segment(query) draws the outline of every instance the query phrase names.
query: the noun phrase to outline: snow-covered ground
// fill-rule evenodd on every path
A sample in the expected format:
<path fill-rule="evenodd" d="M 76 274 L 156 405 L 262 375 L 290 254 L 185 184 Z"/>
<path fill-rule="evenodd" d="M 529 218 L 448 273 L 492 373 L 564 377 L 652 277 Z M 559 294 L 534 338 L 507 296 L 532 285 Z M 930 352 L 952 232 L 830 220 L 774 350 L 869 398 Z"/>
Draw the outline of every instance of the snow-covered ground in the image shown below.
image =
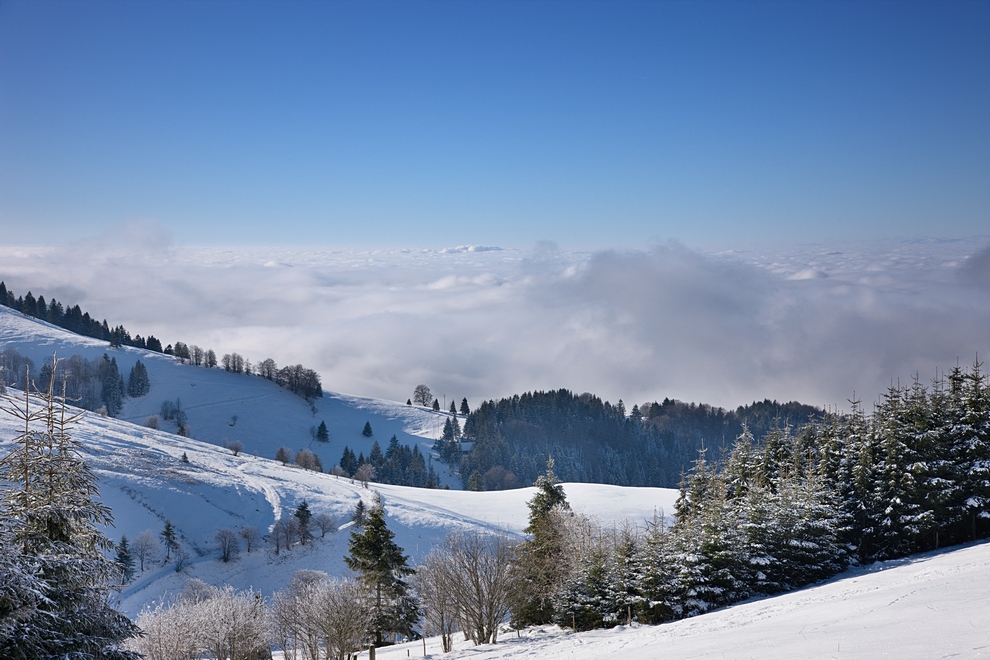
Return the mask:
<path fill-rule="evenodd" d="M 827 582 L 793 593 L 748 602 L 685 620 L 657 626 L 621 626 L 614 629 L 577 633 L 555 627 L 527 629 L 518 636 L 509 631 L 497 645 L 473 647 L 458 636 L 453 652 L 442 657 L 452 660 L 502 660 L 534 658 L 541 660 L 592 660 L 616 658 L 643 660 L 691 659 L 696 660 L 746 659 L 781 660 L 832 658 L 872 660 L 880 658 L 928 660 L 938 658 L 990 658 L 990 543 L 984 543 L 851 570 Z M 423 657 L 422 641 L 378 650 L 379 660 Z M 427 640 L 427 656 L 440 657 L 438 639 Z"/>
<path fill-rule="evenodd" d="M 240 589 L 251 587 L 267 595 L 286 586 L 297 569 L 319 569 L 334 575 L 350 575 L 343 561 L 349 536 L 346 530 L 275 556 L 270 543 L 227 564 L 220 562 L 213 538 L 218 529 L 252 525 L 265 534 L 279 517 L 290 514 L 305 499 L 314 513 L 326 512 L 345 525 L 359 500 L 370 506 L 377 491 L 384 501 L 389 527 L 396 533 L 396 541 L 416 563 L 451 530 L 486 529 L 521 537 L 533 488 L 484 493 L 457 490 L 458 478 L 449 478 L 455 489 L 427 490 L 371 483 L 371 487 L 271 460 L 276 448 L 284 444 L 295 450 L 307 446 L 321 455 L 327 469 L 336 462 L 345 444 L 367 455 L 373 440 L 397 434 L 401 442 L 418 442 L 428 455 L 435 420 L 444 415 L 400 403 L 329 393 L 316 403 L 315 416 L 305 401 L 263 379 L 183 365 L 170 357 L 129 348 L 109 349 L 105 343 L 79 337 L 0 307 L 0 349 L 10 346 L 40 363 L 55 350 L 64 358 L 76 353 L 95 360 L 105 352 L 116 357 L 124 374 L 138 358 L 147 365 L 152 384 L 151 394 L 127 402 L 120 421 L 88 412 L 73 429 L 73 435 L 83 443 L 100 482 L 101 497 L 113 510 L 116 526 L 108 532 L 115 541 L 125 534 L 131 540 L 146 529 L 158 534 L 169 519 L 176 528 L 188 558 L 178 573 L 175 562 L 152 562 L 120 595 L 121 608 L 130 614 L 179 590 L 193 576 L 212 584 L 231 584 Z M 676 490 L 565 483 L 565 490 L 574 509 L 610 524 L 643 524 L 658 511 L 672 513 Z M 135 425 L 157 410 L 162 400 L 180 396 L 195 436 L 205 435 L 209 443 Z M 311 442 L 307 429 L 312 420 L 326 419 L 332 438 L 330 443 Z M 6 451 L 18 428 L 12 417 L 0 416 L 0 452 Z M 243 441 L 246 449 L 237 456 L 216 445 L 227 439 Z M 370 440 L 359 434 L 366 420 L 371 421 L 376 436 Z"/>
<path fill-rule="evenodd" d="M 187 427 L 191 437 L 220 446 L 237 441 L 244 445 L 244 453 L 272 459 L 279 447 L 286 446 L 294 452 L 307 448 L 316 453 L 327 471 L 339 462 L 345 446 L 366 457 L 377 440 L 383 452 L 394 434 L 402 445 L 418 445 L 427 457 L 434 440 L 441 435 L 447 413 L 401 403 L 327 391 L 311 403 L 272 382 L 256 376 L 240 375 L 184 364 L 171 356 L 130 347 L 110 348 L 106 342 L 79 336 L 0 306 L 0 349 L 11 348 L 32 359 L 36 368 L 52 359 L 53 351 L 60 359 L 78 355 L 94 362 L 105 354 L 115 359 L 125 382 L 134 363 L 140 360 L 148 371 L 151 387 L 149 394 L 138 398 L 127 398 L 119 419 L 141 425 L 152 415 L 159 414 L 163 401 L 178 401 L 188 420 Z M 435 463 L 442 485 L 460 489 L 460 479 L 449 472 L 443 464 Z M 314 441 L 311 431 L 325 420 L 330 436 L 330 442 Z M 370 438 L 361 435 L 366 421 L 371 424 L 374 435 Z M 161 429 L 175 432 L 175 423 L 161 421 Z"/>
<path fill-rule="evenodd" d="M 80 354 L 94 360 L 105 352 L 115 356 L 125 373 L 137 358 L 147 363 L 152 383 L 151 395 L 127 403 L 123 417 L 139 423 L 165 400 L 181 397 L 198 441 L 89 413 L 73 428 L 100 480 L 101 496 L 113 509 L 116 525 L 109 533 L 116 541 L 123 533 L 132 539 L 144 529 L 159 534 L 166 519 L 176 525 L 187 560 L 179 572 L 174 562 L 152 561 L 120 595 L 120 607 L 132 616 L 151 603 L 178 591 L 191 578 L 269 593 L 284 587 L 295 571 L 304 568 L 346 575 L 347 529 L 275 556 L 270 544 L 223 564 L 212 540 L 217 529 L 253 525 L 263 532 L 305 498 L 314 513 L 326 512 L 345 522 L 359 499 L 369 503 L 379 491 L 395 538 L 415 563 L 450 530 L 483 528 L 521 537 L 533 488 L 488 493 L 417 489 L 373 484 L 369 490 L 351 481 L 283 465 L 268 458 L 283 443 L 294 449 L 309 445 L 308 425 L 325 417 L 333 438 L 323 462 L 332 466 L 346 442 L 358 451 L 367 451 L 372 443 L 359 435 L 365 420 L 371 421 L 377 440 L 397 434 L 402 442 L 420 442 L 427 450 L 438 414 L 393 402 L 327 393 L 314 414 L 306 402 L 264 380 L 182 365 L 168 357 L 129 349 L 117 349 L 52 328 L 0 307 L 0 348 L 11 346 L 39 362 L 56 350 L 62 356 Z M 474 647 L 459 637 L 449 658 L 563 660 L 601 658 L 891 658 L 990 657 L 990 543 L 851 570 L 826 583 L 791 594 L 748 602 L 695 618 L 655 627 L 635 626 L 575 634 L 553 627 L 506 633 L 498 645 Z M 575 510 L 609 522 L 641 524 L 656 512 L 671 513 L 676 491 L 583 484 L 564 484 L 568 498 Z M 378 651 L 381 660 L 424 656 L 422 640 Z M 12 419 L 0 415 L 0 454 L 7 451 L 18 426 Z M 238 456 L 217 446 L 226 439 L 243 441 L 247 449 Z M 439 641 L 426 640 L 426 656 L 439 657 Z"/>

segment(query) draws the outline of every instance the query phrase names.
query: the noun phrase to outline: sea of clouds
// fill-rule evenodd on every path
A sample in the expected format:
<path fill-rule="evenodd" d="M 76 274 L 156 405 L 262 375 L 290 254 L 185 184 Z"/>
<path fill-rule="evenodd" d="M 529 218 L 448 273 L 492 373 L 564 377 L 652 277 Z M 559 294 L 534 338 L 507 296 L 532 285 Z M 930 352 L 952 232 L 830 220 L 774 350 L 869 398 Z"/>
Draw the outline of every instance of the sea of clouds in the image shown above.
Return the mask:
<path fill-rule="evenodd" d="M 444 246 L 429 250 L 367 250 L 322 248 L 192 247 L 173 244 L 166 232 L 154 227 L 132 225 L 110 235 L 63 247 L 0 247 L 0 276 L 14 292 L 54 297 L 137 333 L 243 355 L 254 363 L 270 356 L 279 364 L 301 363 L 320 372 L 325 389 L 404 401 L 421 382 L 447 401 L 466 397 L 472 402 L 526 391 L 563 387 L 633 404 L 667 397 L 731 407 L 765 398 L 845 408 L 854 396 L 870 403 L 892 383 L 929 380 L 957 363 L 966 366 L 990 353 L 990 239 L 841 243 L 708 253 L 671 243 L 631 250 L 568 252 L 546 243 L 525 250 L 478 246 Z"/>

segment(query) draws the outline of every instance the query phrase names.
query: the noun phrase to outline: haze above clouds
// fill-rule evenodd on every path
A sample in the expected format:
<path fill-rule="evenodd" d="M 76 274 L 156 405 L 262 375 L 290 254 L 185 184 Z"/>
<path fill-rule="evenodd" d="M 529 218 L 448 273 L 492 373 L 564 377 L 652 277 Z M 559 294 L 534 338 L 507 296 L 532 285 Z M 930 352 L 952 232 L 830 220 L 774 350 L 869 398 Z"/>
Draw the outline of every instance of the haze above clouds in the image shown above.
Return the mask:
<path fill-rule="evenodd" d="M 907 383 L 916 372 L 926 383 L 939 371 L 990 353 L 990 239 L 797 246 L 772 253 L 744 252 L 703 253 L 672 242 L 640 250 L 567 252 L 545 243 L 528 250 L 454 246 L 432 250 L 360 250 L 182 247 L 171 245 L 165 232 L 146 224 L 65 248 L 3 248 L 0 252 L 9 289 L 78 304 L 98 318 L 125 325 L 134 334 L 154 334 L 167 343 L 182 341 L 223 352 L 238 352 L 255 362 L 272 356 L 279 365 L 299 362 L 320 372 L 327 389 L 404 401 L 417 383 L 427 383 L 440 397 L 479 400 L 537 389 L 566 388 L 632 404 L 667 397 L 732 407 L 765 398 L 843 407 L 854 394 L 869 404 L 892 382 Z"/>

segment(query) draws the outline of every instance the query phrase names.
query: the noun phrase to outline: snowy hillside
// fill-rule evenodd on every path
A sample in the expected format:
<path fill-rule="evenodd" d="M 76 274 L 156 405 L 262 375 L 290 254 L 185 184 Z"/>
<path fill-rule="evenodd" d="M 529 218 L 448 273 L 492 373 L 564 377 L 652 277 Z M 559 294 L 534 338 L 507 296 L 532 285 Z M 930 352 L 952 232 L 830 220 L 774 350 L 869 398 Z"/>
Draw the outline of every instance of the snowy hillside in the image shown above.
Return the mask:
<path fill-rule="evenodd" d="M 369 490 L 356 483 L 268 459 L 283 444 L 296 449 L 310 445 L 308 425 L 325 418 L 333 436 L 321 456 L 332 465 L 345 443 L 362 452 L 372 443 L 359 434 L 365 421 L 371 421 L 376 439 L 396 433 L 403 442 L 420 442 L 427 451 L 438 415 L 427 410 L 379 400 L 328 394 L 317 403 L 315 415 L 304 400 L 262 379 L 183 365 L 169 357 L 126 348 L 110 351 L 104 343 L 79 337 L 0 308 L 0 348 L 12 347 L 39 363 L 56 350 L 63 356 L 80 354 L 92 359 L 111 352 L 125 371 L 139 358 L 147 364 L 153 386 L 150 396 L 128 401 L 123 416 L 137 423 L 156 411 L 162 400 L 181 397 L 195 435 L 207 442 L 88 413 L 73 429 L 100 481 L 101 497 L 114 511 L 115 527 L 108 534 L 115 540 L 149 530 L 157 537 L 167 519 L 174 524 L 181 542 L 182 566 L 156 555 L 120 594 L 120 608 L 130 615 L 181 589 L 190 578 L 270 593 L 283 588 L 297 569 L 315 569 L 346 576 L 347 520 L 359 500 L 369 505 L 377 490 L 383 499 L 389 526 L 414 564 L 452 529 L 488 529 L 520 538 L 533 488 L 483 493 L 454 490 L 431 490 L 372 484 Z M 546 660 L 617 657 L 766 658 L 820 657 L 873 658 L 990 657 L 990 543 L 854 569 L 822 585 L 778 597 L 756 600 L 659 627 L 635 626 L 573 634 L 553 627 L 506 634 L 499 645 L 474 648 L 459 639 L 450 658 L 497 659 L 540 656 Z M 217 529 L 253 525 L 265 534 L 279 517 L 289 513 L 305 499 L 314 513 L 328 513 L 346 526 L 341 531 L 277 554 L 269 542 L 224 564 L 213 539 Z M 672 513 L 675 490 L 581 484 L 563 485 L 574 510 L 608 522 L 641 524 L 657 512 Z M 380 650 L 380 660 L 422 656 L 422 641 Z M 7 451 L 19 427 L 13 419 L 0 415 L 0 456 Z M 238 456 L 216 445 L 239 439 L 247 449 Z M 428 656 L 440 656 L 438 642 L 427 640 Z"/>
<path fill-rule="evenodd" d="M 295 452 L 305 447 L 317 454 L 327 472 L 340 460 L 344 447 L 349 446 L 355 453 L 368 455 L 375 440 L 385 450 L 393 434 L 402 445 L 418 446 L 427 457 L 434 441 L 441 433 L 446 414 L 401 403 L 328 392 L 311 403 L 266 379 L 188 365 L 171 356 L 130 347 L 110 348 L 106 342 L 80 336 L 0 306 L 0 349 L 11 348 L 33 360 L 36 368 L 50 361 L 54 350 L 60 359 L 76 355 L 95 361 L 105 354 L 115 359 L 124 378 L 138 359 L 146 366 L 151 383 L 150 394 L 136 398 L 127 398 L 119 418 L 140 425 L 152 415 L 158 414 L 164 401 L 178 401 L 187 416 L 190 437 L 221 446 L 237 440 L 244 445 L 244 452 L 261 457 L 273 458 L 277 449 L 283 445 Z M 462 483 L 440 463 L 434 463 L 443 485 L 459 489 Z M 324 420 L 331 436 L 329 442 L 314 441 L 310 429 L 319 425 Z M 366 422 L 371 424 L 374 434 L 372 438 L 363 437 L 362 431 Z M 161 422 L 164 430 L 177 431 L 175 423 Z M 409 396 L 416 383 L 410 383 Z"/>
<path fill-rule="evenodd" d="M 471 647 L 470 643 L 457 638 L 453 653 L 441 656 L 437 640 L 427 640 L 429 656 L 455 660 L 503 660 L 521 658 L 556 660 L 623 658 L 642 660 L 688 659 L 697 660 L 745 659 L 776 660 L 839 658 L 848 660 L 962 658 L 990 658 L 990 544 L 984 543 L 942 552 L 876 564 L 864 569 L 852 569 L 823 584 L 784 595 L 747 602 L 700 616 L 657 626 L 624 626 L 575 634 L 552 627 L 525 630 L 519 638 L 513 633 L 504 636 L 498 645 Z M 423 657 L 422 641 L 379 650 L 379 660 Z"/>
<path fill-rule="evenodd" d="M 152 562 L 121 594 L 121 608 L 134 615 L 150 602 L 178 590 L 193 576 L 210 583 L 256 588 L 267 594 L 284 587 L 297 569 L 320 569 L 336 575 L 350 574 L 343 561 L 349 536 L 345 531 L 277 555 L 269 544 L 226 564 L 219 561 L 213 537 L 218 529 L 252 525 L 265 534 L 274 522 L 306 500 L 314 513 L 326 512 L 345 524 L 360 499 L 371 505 L 375 490 L 382 495 L 390 528 L 396 533 L 396 539 L 415 563 L 450 530 L 466 528 L 499 529 L 517 537 L 528 522 L 526 501 L 532 497 L 533 488 L 485 493 L 451 490 L 430 490 L 375 484 L 369 490 L 351 481 L 282 464 L 270 458 L 281 444 L 296 449 L 307 446 L 322 456 L 325 465 L 334 465 L 345 444 L 367 453 L 373 440 L 397 434 L 402 442 L 421 442 L 426 453 L 437 413 L 392 402 L 329 393 L 315 403 L 315 416 L 304 400 L 263 379 L 184 365 L 170 357 L 130 348 L 110 349 L 102 342 L 80 337 L 0 307 L 0 348 L 12 347 L 40 363 L 55 351 L 66 357 L 77 353 L 94 360 L 106 352 L 115 356 L 123 371 L 140 358 L 147 366 L 152 382 L 151 395 L 127 401 L 122 421 L 87 412 L 72 433 L 89 451 L 87 460 L 99 476 L 102 499 L 113 508 L 115 528 L 108 533 L 116 541 L 123 533 L 132 540 L 145 529 L 158 534 L 168 519 L 176 526 L 187 559 L 180 573 L 174 563 Z M 658 510 L 671 512 L 677 492 L 665 489 L 631 488 L 586 484 L 565 484 L 573 509 L 606 521 L 642 523 Z M 182 397 L 194 434 L 216 444 L 135 425 L 157 410 L 161 400 Z M 331 430 L 331 443 L 311 442 L 307 428 L 315 420 L 325 419 Z M 18 428 L 13 419 L 0 416 L 0 452 L 6 452 Z M 228 439 L 244 442 L 245 450 L 238 456 L 217 445 Z M 376 431 L 373 439 L 362 438 L 360 431 L 367 419 Z"/>
<path fill-rule="evenodd" d="M 269 545 L 226 564 L 220 563 L 213 539 L 216 530 L 253 525 L 264 533 L 284 512 L 291 513 L 305 498 L 314 513 L 326 512 L 345 524 L 360 499 L 370 506 L 375 490 L 382 495 L 390 528 L 396 533 L 396 541 L 416 562 L 450 530 L 472 528 L 503 530 L 510 535 L 520 535 L 527 517 L 526 501 L 532 497 L 533 488 L 485 493 L 450 490 L 432 490 L 373 484 L 369 490 L 350 480 L 283 465 L 275 461 L 243 454 L 236 457 L 230 452 L 205 443 L 87 413 L 72 431 L 88 450 L 87 460 L 99 477 L 102 500 L 112 507 L 116 527 L 109 533 L 114 540 L 124 533 L 132 540 L 146 528 L 159 533 L 167 519 L 175 525 L 188 557 L 187 567 L 176 573 L 174 561 L 145 571 L 121 593 L 122 608 L 133 615 L 152 600 L 180 589 L 189 578 L 196 577 L 213 584 L 229 583 L 239 588 L 253 587 L 267 593 L 285 587 L 294 571 L 304 568 L 317 569 L 338 575 L 350 574 L 342 559 L 348 548 L 346 531 L 276 556 Z M 564 484 L 574 509 L 605 520 L 643 522 L 658 508 L 670 512 L 677 492 L 665 489 L 631 488 L 586 484 Z M 7 452 L 18 427 L 12 418 L 0 418 L 0 451 Z M 185 452 L 188 464 L 180 459 Z"/>

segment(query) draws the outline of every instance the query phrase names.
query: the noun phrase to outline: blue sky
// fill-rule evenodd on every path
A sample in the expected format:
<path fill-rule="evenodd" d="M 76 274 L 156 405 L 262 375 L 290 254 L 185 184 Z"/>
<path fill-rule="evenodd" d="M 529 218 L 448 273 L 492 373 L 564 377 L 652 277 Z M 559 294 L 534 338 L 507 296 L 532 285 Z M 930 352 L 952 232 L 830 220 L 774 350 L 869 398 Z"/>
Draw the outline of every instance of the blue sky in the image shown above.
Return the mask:
<path fill-rule="evenodd" d="M 574 249 L 642 246 L 673 239 L 702 248 L 761 243 L 918 236 L 958 237 L 986 233 L 990 212 L 990 2 L 90 2 L 0 1 L 0 6 L 0 223 L 5 244 L 58 244 L 144 222 L 167 232 L 177 244 L 315 245 L 380 247 L 485 244 L 525 247 L 546 240 Z"/>

